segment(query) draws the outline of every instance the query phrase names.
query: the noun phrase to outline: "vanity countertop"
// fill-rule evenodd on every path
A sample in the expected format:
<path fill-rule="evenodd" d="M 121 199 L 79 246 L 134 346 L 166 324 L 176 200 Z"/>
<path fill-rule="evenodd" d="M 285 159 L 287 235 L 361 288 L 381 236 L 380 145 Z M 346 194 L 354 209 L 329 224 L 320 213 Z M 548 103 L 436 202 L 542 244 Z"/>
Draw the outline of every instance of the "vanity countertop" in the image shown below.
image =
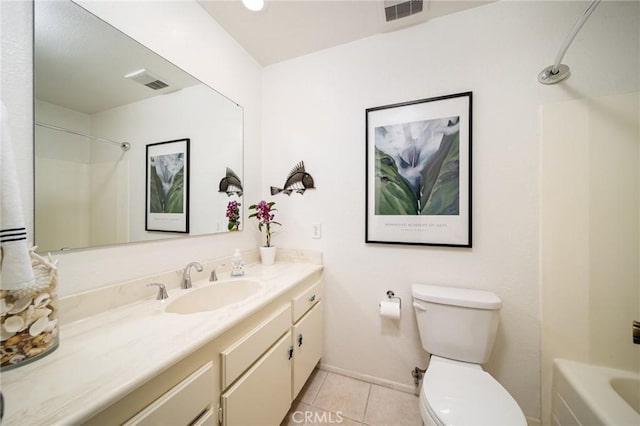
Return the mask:
<path fill-rule="evenodd" d="M 167 313 L 159 309 L 158 301 L 147 299 L 130 304 L 60 326 L 60 347 L 49 355 L 35 362 L 2 373 L 2 391 L 5 401 L 4 425 L 25 424 L 76 424 L 87 420 L 169 367 L 217 337 L 303 280 L 322 270 L 320 264 L 279 262 L 271 266 L 248 265 L 244 279 L 253 279 L 262 283 L 265 290 L 243 302 L 214 311 L 186 315 Z M 169 289 L 169 301 L 186 290 Z"/>

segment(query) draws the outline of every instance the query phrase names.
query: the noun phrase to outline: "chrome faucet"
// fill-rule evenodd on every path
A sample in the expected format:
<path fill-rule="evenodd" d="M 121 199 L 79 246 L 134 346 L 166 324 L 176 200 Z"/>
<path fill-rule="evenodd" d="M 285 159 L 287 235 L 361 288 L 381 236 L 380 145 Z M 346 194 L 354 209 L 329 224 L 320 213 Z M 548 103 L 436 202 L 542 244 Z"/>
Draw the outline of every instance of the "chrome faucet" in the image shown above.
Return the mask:
<path fill-rule="evenodd" d="M 181 288 L 184 289 L 188 289 L 192 287 L 191 281 L 190 270 L 191 272 L 191 267 L 194 266 L 198 272 L 204 271 L 203 270 L 203 268 L 201 264 L 197 262 L 189 262 L 191 263 L 187 264 L 183 272 L 183 274 L 181 282 Z"/>

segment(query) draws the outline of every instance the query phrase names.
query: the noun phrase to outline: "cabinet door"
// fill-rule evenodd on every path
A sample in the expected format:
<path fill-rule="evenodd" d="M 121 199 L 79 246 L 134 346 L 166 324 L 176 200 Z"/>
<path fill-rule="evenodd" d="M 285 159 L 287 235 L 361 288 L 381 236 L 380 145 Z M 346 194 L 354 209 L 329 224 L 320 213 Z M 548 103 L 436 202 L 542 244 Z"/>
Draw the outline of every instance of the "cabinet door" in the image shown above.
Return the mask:
<path fill-rule="evenodd" d="M 291 339 L 291 332 L 289 331 L 262 357 L 226 392 L 221 397 L 223 412 L 223 426 L 271 426 L 280 424 L 288 411 L 292 400 L 291 395 L 291 361 L 290 357 Z"/>
<path fill-rule="evenodd" d="M 293 326 L 293 336 L 292 334 L 294 348 L 293 367 L 292 394 L 294 400 L 320 359 L 322 353 L 323 343 L 323 303 L 320 301 L 304 316 Z"/>

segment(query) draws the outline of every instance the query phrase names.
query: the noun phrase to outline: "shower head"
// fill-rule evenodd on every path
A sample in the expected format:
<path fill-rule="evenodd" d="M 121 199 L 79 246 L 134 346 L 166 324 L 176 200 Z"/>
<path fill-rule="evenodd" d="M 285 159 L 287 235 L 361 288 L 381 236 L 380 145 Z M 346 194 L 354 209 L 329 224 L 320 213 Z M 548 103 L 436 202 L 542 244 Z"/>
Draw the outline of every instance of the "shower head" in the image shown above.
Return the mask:
<path fill-rule="evenodd" d="M 570 76 L 570 71 L 568 65 L 560 64 L 567 50 L 581 28 L 600 2 L 602 0 L 593 0 L 578 19 L 564 41 L 556 57 L 554 64 L 543 69 L 538 75 L 538 81 L 543 84 L 549 85 L 554 84 L 565 79 Z"/>

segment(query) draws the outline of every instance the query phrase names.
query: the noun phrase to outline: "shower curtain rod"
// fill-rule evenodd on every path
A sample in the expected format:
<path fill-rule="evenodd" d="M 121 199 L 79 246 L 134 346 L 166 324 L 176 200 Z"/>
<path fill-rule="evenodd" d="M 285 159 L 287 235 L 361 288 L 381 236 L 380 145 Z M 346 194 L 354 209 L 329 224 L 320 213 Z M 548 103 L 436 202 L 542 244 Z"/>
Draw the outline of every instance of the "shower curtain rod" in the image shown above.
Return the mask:
<path fill-rule="evenodd" d="M 592 0 L 581 16 L 578 19 L 565 39 L 556 57 L 554 64 L 542 70 L 538 75 L 538 81 L 543 84 L 554 84 L 568 77 L 570 73 L 569 67 L 567 65 L 561 64 L 563 57 L 579 31 L 598 5 L 601 0 Z"/>
<path fill-rule="evenodd" d="M 76 131 L 53 125 L 46 123 L 39 122 L 35 122 L 36 125 L 47 128 L 68 133 L 80 136 L 89 138 L 97 141 L 104 142 L 117 145 L 124 151 L 128 151 L 130 148 L 130 143 L 126 142 L 119 142 L 104 138 L 93 136 Z"/>

